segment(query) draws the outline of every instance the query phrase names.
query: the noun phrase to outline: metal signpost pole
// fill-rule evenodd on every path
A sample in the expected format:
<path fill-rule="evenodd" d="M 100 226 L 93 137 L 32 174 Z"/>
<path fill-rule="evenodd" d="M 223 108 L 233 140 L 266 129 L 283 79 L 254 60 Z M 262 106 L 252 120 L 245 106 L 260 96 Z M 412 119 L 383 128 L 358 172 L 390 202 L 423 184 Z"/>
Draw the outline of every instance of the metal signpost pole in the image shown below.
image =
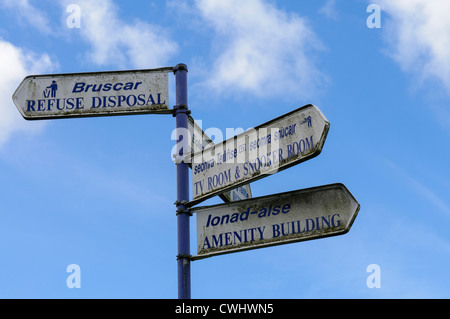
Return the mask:
<path fill-rule="evenodd" d="M 187 89 L 187 74 L 188 70 L 186 64 L 178 64 L 174 69 L 176 85 L 176 103 L 174 115 L 176 118 L 177 140 L 177 199 L 176 203 L 177 211 L 177 239 L 178 253 L 177 257 L 178 279 L 178 299 L 190 299 L 191 295 L 190 260 L 191 262 L 190 247 L 190 238 L 189 227 L 190 210 L 186 208 L 186 204 L 189 200 L 189 166 L 183 160 L 186 149 L 189 145 L 188 141 L 181 139 L 187 138 L 188 122 Z"/>

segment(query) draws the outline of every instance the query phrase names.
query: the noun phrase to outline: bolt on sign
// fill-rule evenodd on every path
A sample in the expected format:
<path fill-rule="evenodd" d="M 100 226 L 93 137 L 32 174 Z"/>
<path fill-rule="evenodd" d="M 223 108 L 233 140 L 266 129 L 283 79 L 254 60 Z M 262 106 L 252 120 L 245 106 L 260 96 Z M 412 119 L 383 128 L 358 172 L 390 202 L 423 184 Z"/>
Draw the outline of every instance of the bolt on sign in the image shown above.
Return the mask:
<path fill-rule="evenodd" d="M 193 173 L 192 183 L 193 199 L 190 205 L 194 205 L 210 197 L 270 175 L 317 156 L 322 150 L 330 125 L 328 121 L 319 109 L 315 106 L 310 104 L 302 107 L 222 142 L 208 147 L 194 154 L 191 160 Z"/>
<path fill-rule="evenodd" d="M 30 120 L 60 118 L 102 116 L 134 114 L 167 114 L 173 112 L 168 107 L 168 73 L 173 68 L 161 68 L 158 69 L 104 72 L 79 73 L 27 76 L 18 87 L 13 96 L 13 101 L 24 118 Z"/>
<path fill-rule="evenodd" d="M 353 196 L 343 184 L 332 184 L 312 188 L 255 198 L 248 200 L 192 209 L 197 214 L 197 255 L 192 259 L 201 259 L 223 254 L 265 247 L 346 234 L 349 231 L 358 213 L 360 206 Z"/>

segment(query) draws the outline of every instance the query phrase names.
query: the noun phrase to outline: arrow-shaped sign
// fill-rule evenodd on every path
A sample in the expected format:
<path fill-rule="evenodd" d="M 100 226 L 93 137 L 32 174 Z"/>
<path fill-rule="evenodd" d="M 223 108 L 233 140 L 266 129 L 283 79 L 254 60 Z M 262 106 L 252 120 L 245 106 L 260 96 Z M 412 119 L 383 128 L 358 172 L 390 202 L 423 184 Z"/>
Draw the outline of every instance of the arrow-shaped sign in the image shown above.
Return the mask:
<path fill-rule="evenodd" d="M 345 234 L 349 231 L 361 206 L 343 184 L 332 184 L 318 187 L 250 199 L 244 201 L 197 208 L 193 209 L 197 216 L 197 245 L 198 255 L 192 259 L 201 259 L 217 255 L 289 243 Z"/>
<path fill-rule="evenodd" d="M 59 74 L 26 76 L 13 95 L 13 101 L 24 118 L 30 120 L 76 117 L 109 116 L 114 115 L 137 114 L 162 114 L 173 113 L 168 108 L 168 72 L 174 68 L 161 68 L 159 69 L 105 72 Z"/>
<path fill-rule="evenodd" d="M 319 155 L 322 150 L 329 128 L 330 124 L 320 110 L 315 105 L 307 105 L 222 142 L 208 147 L 202 151 L 195 153 L 192 159 L 192 166 L 193 176 L 192 180 L 193 194 L 193 199 L 190 204 L 192 206 L 208 198 L 275 173 Z"/>

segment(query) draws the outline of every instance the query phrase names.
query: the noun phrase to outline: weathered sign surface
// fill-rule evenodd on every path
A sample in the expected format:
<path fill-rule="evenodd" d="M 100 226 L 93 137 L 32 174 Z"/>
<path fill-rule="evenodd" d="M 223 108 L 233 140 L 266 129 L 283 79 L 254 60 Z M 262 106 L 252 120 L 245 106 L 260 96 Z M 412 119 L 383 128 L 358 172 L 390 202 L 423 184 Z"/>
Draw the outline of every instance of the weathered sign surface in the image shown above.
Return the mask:
<path fill-rule="evenodd" d="M 190 115 L 188 124 L 189 126 L 190 147 L 191 153 L 194 154 L 214 145 L 214 142 L 210 138 L 203 130 L 201 126 L 200 127 Z M 235 201 L 248 199 L 252 198 L 252 194 L 250 184 L 246 184 L 244 185 L 230 190 L 218 195 L 226 202 Z"/>
<path fill-rule="evenodd" d="M 250 184 L 245 184 L 245 185 L 235 188 L 222 194 L 223 196 L 227 197 L 228 201 L 238 201 L 252 198 L 252 194 Z"/>
<path fill-rule="evenodd" d="M 307 105 L 229 139 L 206 148 L 194 154 L 192 161 L 193 176 L 192 180 L 193 198 L 190 205 L 194 205 L 210 197 L 238 187 L 282 170 L 319 155 L 322 150 L 329 128 L 330 124 L 320 110 L 315 105 Z"/>
<path fill-rule="evenodd" d="M 360 205 L 343 184 L 332 184 L 312 188 L 251 199 L 243 201 L 206 207 L 193 208 L 193 210 L 197 215 L 197 255 L 193 259 L 200 259 L 222 254 L 270 246 L 345 234 L 349 231 L 358 213 Z"/>
<path fill-rule="evenodd" d="M 124 71 L 43 75 L 27 76 L 18 87 L 13 96 L 13 100 L 23 117 L 28 120 L 77 117 L 106 116 L 113 115 L 163 113 L 168 113 L 168 72 L 173 68 L 162 68 L 160 69 Z"/>

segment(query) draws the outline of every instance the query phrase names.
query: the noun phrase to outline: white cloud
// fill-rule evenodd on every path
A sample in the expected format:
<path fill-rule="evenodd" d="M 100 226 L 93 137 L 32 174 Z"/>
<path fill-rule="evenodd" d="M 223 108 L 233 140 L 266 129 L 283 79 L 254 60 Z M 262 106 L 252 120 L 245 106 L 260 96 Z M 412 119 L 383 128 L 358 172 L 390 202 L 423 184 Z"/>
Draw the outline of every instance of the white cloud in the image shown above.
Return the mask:
<path fill-rule="evenodd" d="M 49 34 L 51 33 L 51 30 L 47 16 L 41 11 L 35 7 L 30 4 L 28 0 L 0 0 L 0 5 L 10 9 L 16 9 L 14 14 L 23 19 L 29 24 L 33 27 L 44 33 Z"/>
<path fill-rule="evenodd" d="M 110 0 L 102 0 L 94 1 L 82 0 L 77 2 L 81 9 L 81 26 L 80 31 L 84 39 L 92 46 L 92 50 L 89 52 L 88 56 L 91 61 L 99 65 L 114 65 L 123 68 L 127 67 L 142 68 L 164 67 L 173 54 L 177 52 L 178 47 L 176 43 L 170 40 L 169 36 L 166 30 L 158 26 L 149 24 L 142 21 L 136 20 L 131 24 L 126 23 L 119 18 L 117 6 Z"/>
<path fill-rule="evenodd" d="M 0 146 L 2 146 L 9 138 L 14 131 L 34 131 L 40 128 L 44 125 L 42 122 L 38 123 L 26 122 L 20 115 L 12 100 L 13 93 L 25 76 L 32 74 L 44 73 L 52 69 L 52 64 L 48 55 L 46 54 L 39 55 L 25 51 L 8 42 L 4 41 L 0 39 L 0 70 L 2 70 L 2 75 L 0 78 Z"/>
<path fill-rule="evenodd" d="M 319 13 L 324 15 L 328 18 L 334 20 L 338 20 L 339 16 L 339 15 L 336 9 L 336 0 L 327 0 L 323 7 L 322 6 L 319 10 Z"/>
<path fill-rule="evenodd" d="M 197 0 L 196 5 L 201 15 L 202 19 L 214 29 L 216 36 L 214 44 L 215 52 L 215 59 L 206 85 L 220 92 L 231 90 L 241 92 L 248 92 L 260 97 L 265 96 L 294 95 L 300 98 L 310 98 L 324 82 L 325 76 L 316 68 L 313 57 L 314 53 L 322 48 L 322 44 L 309 26 L 305 19 L 296 14 L 286 12 L 263 0 L 248 0 L 244 1 L 234 0 L 223 1 L 205 0 Z"/>
<path fill-rule="evenodd" d="M 385 12 L 389 15 L 388 23 L 383 22 L 382 26 L 388 38 L 391 48 L 391 55 L 404 71 L 411 72 L 419 76 L 420 81 L 428 79 L 437 79 L 450 92 L 450 1 L 446 0 L 398 0 L 394 1 L 380 0 L 376 1 L 380 5 L 382 12 L 382 19 Z"/>
<path fill-rule="evenodd" d="M 407 173 L 401 168 L 399 166 L 388 160 L 386 160 L 387 165 L 394 169 L 397 173 L 401 175 L 409 187 L 411 187 L 416 193 L 424 198 L 433 206 L 437 209 L 442 212 L 447 216 L 450 216 L 450 206 L 442 199 L 431 189 L 423 184 Z"/>

